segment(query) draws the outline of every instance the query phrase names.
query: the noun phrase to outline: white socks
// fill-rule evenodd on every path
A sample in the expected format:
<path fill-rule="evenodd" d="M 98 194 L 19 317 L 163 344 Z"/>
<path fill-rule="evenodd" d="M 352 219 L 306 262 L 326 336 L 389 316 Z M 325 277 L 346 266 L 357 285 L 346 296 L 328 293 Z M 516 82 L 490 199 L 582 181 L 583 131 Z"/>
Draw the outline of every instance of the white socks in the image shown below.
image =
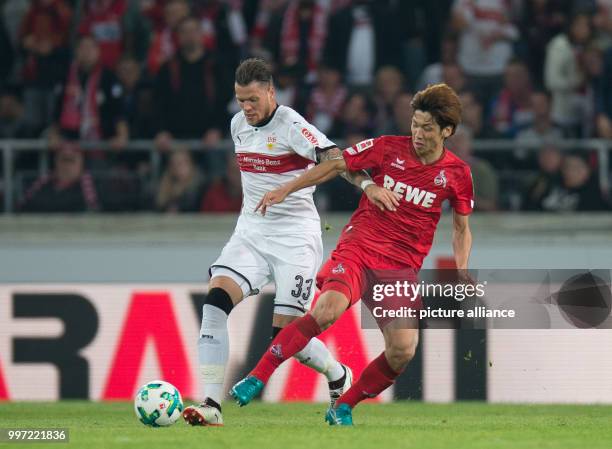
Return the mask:
<path fill-rule="evenodd" d="M 223 387 L 225 375 L 225 368 L 228 360 L 229 350 L 229 341 L 227 323 L 228 316 L 224 311 L 217 307 L 209 304 L 204 304 L 203 309 L 202 322 L 198 344 L 199 362 L 199 370 L 200 392 L 203 398 L 209 397 L 220 405 L 225 395 Z"/>
<path fill-rule="evenodd" d="M 303 364 L 314 369 L 318 372 L 324 374 L 329 382 L 338 381 L 344 374 L 344 370 L 342 366 L 332 355 L 329 350 L 323 342 L 317 338 L 312 338 L 305 347 L 301 351 L 294 355 L 295 358 Z"/>
<path fill-rule="evenodd" d="M 210 398 L 220 405 L 226 393 L 223 389 L 225 377 L 225 370 L 229 354 L 229 340 L 227 324 L 228 316 L 224 311 L 217 307 L 209 304 L 204 304 L 203 309 L 202 322 L 198 344 L 199 374 L 199 391 L 202 398 Z M 303 364 L 325 375 L 329 382 L 338 381 L 344 374 L 344 370 L 341 364 L 335 359 L 322 341 L 316 338 L 312 338 L 304 349 L 293 356 Z"/>

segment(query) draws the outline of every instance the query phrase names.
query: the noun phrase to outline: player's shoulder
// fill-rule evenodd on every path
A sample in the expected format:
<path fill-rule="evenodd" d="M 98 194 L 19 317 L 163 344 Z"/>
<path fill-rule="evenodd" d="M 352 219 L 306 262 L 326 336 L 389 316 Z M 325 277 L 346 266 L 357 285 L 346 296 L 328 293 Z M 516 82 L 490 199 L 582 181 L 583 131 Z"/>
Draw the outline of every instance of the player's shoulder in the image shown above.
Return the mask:
<path fill-rule="evenodd" d="M 444 164 L 450 167 L 450 166 L 455 167 L 459 169 L 465 170 L 469 170 L 469 164 L 462 159 L 446 147 L 445 151 Z"/>
<path fill-rule="evenodd" d="M 455 154 L 451 150 L 446 149 L 444 159 L 442 162 L 442 166 L 449 172 L 456 174 L 456 179 L 461 180 L 471 178 L 471 170 L 470 165 Z"/>
<path fill-rule="evenodd" d="M 230 128 L 231 134 L 232 136 L 236 134 L 236 131 L 243 127 L 247 124 L 246 119 L 246 118 L 243 111 L 242 110 L 238 112 L 232 117 L 230 124 Z"/>
<path fill-rule="evenodd" d="M 294 122 L 307 123 L 304 117 L 296 111 L 290 107 L 285 105 L 279 105 L 276 113 L 279 120 L 283 122 L 292 124 Z"/>
<path fill-rule="evenodd" d="M 303 116 L 296 111 L 290 107 L 284 105 L 280 105 L 277 110 L 276 113 L 277 126 L 280 127 L 285 128 L 290 131 L 299 131 L 303 128 L 311 126 Z"/>
<path fill-rule="evenodd" d="M 405 146 L 411 144 L 411 136 L 401 135 L 382 135 L 375 139 L 376 142 L 385 144 L 394 145 L 398 145 Z"/>

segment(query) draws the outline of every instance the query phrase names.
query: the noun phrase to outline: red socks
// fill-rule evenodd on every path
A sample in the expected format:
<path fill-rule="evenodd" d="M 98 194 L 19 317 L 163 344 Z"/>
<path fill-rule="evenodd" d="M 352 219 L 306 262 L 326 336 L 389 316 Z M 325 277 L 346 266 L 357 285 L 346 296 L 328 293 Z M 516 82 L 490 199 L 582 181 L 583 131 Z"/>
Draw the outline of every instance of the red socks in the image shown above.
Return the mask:
<path fill-rule="evenodd" d="M 337 400 L 336 407 L 342 403 L 348 404 L 352 409 L 362 400 L 375 397 L 393 384 L 396 378 L 400 373 L 395 372 L 389 365 L 383 352 L 367 366 L 356 383 Z"/>
<path fill-rule="evenodd" d="M 319 335 L 322 331 L 314 318 L 308 314 L 294 321 L 283 329 L 273 340 L 270 346 L 264 355 L 250 374 L 265 383 L 267 383 L 269 379 L 279 365 L 303 349 L 313 337 Z"/>

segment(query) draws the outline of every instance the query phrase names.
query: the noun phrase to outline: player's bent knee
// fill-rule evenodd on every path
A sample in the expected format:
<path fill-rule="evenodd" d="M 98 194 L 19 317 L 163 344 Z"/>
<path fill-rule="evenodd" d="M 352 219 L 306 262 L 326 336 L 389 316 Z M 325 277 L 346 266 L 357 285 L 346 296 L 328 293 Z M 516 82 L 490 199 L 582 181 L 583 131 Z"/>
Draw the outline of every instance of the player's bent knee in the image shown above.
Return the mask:
<path fill-rule="evenodd" d="M 327 329 L 330 326 L 340 317 L 346 308 L 348 300 L 342 295 L 331 292 L 321 296 L 311 314 L 323 330 Z"/>
<path fill-rule="evenodd" d="M 234 305 L 229 293 L 225 290 L 218 287 L 214 287 L 210 289 L 206 298 L 204 301 L 204 306 L 208 305 L 213 306 L 224 311 L 228 315 L 229 315 L 234 306 Z M 203 314 L 205 313 L 206 307 L 203 307 Z"/>
<path fill-rule="evenodd" d="M 386 354 L 390 363 L 395 370 L 400 371 L 413 359 L 416 352 L 417 345 L 415 341 L 406 341 L 404 342 L 392 342 L 386 349 Z"/>
<path fill-rule="evenodd" d="M 243 292 L 241 286 L 237 284 L 234 280 L 228 277 L 224 276 L 215 276 L 210 280 L 209 285 L 209 289 L 208 298 L 215 289 L 224 291 L 228 296 L 232 303 L 232 307 L 238 304 L 242 300 L 243 296 Z"/>

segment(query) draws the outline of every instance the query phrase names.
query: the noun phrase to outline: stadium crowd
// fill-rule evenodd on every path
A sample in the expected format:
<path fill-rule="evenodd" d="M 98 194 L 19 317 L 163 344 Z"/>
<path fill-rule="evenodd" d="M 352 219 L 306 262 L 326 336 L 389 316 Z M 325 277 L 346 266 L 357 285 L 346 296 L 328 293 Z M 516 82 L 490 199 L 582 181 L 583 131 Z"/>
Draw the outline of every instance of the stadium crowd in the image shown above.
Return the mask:
<path fill-rule="evenodd" d="M 295 109 L 331 138 L 349 144 L 382 134 L 410 134 L 412 93 L 431 83 L 446 82 L 459 93 L 464 108 L 463 123 L 446 145 L 471 165 L 476 191 L 477 211 L 514 210 L 564 211 L 609 210 L 608 193 L 600 188 L 597 154 L 582 150 L 562 151 L 555 144 L 565 138 L 612 138 L 612 0 L 92 0 L 3 0 L 0 29 L 0 139 L 43 138 L 52 150 L 53 164 L 49 173 L 38 174 L 38 152 L 20 152 L 16 160 L 15 210 L 25 212 L 64 212 L 103 211 L 220 212 L 239 211 L 241 202 L 240 175 L 230 147 L 222 144 L 229 134 L 229 119 L 239 109 L 233 97 L 233 72 L 241 58 L 258 55 L 274 63 L 277 101 Z M 353 211 L 359 199 L 358 190 L 341 180 L 319 188 L 316 198 L 320 210 Z M 165 164 L 160 177 L 153 174 L 148 153 L 122 151 L 131 140 L 151 139 Z M 519 144 L 514 151 L 473 151 L 473 139 L 511 139 Z M 110 151 L 79 148 L 78 141 L 106 141 Z M 184 142 L 198 142 L 206 151 L 193 152 Z"/>

